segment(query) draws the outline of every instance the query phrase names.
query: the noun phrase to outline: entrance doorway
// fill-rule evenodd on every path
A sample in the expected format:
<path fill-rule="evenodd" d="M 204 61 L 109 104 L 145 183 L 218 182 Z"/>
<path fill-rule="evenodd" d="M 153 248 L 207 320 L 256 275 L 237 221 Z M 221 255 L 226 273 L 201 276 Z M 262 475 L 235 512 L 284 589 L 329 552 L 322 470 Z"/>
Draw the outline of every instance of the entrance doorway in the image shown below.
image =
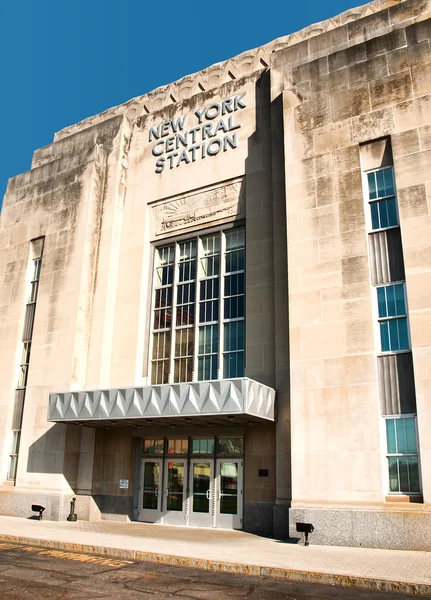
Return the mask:
<path fill-rule="evenodd" d="M 191 487 L 190 515 L 189 524 L 192 526 L 213 527 L 215 486 L 214 475 L 214 460 L 192 459 L 190 463 Z"/>
<path fill-rule="evenodd" d="M 142 459 L 140 473 L 140 491 L 139 520 L 151 522 L 160 522 L 162 517 L 161 502 L 161 498 L 160 494 L 162 487 L 161 483 L 162 467 L 162 459 Z"/>
<path fill-rule="evenodd" d="M 163 515 L 163 522 L 175 525 L 187 525 L 186 507 L 187 473 L 187 461 L 183 459 L 165 459 L 164 470 L 164 492 L 162 509 Z"/>
<path fill-rule="evenodd" d="M 199 438 L 187 440 L 154 440 L 154 445 L 161 456 L 157 458 L 149 458 L 145 457 L 141 459 L 138 520 L 148 522 L 187 526 L 238 529 L 242 529 L 243 493 L 242 487 L 243 475 L 243 463 L 242 456 L 220 456 L 224 454 L 242 454 L 242 438 L 204 439 Z M 144 448 L 151 448 L 151 440 L 145 440 Z M 176 457 L 169 455 L 182 452 L 188 455 Z"/>
<path fill-rule="evenodd" d="M 217 468 L 216 487 L 216 495 L 217 499 L 215 519 L 217 528 L 237 529 L 241 528 L 242 520 L 242 460 L 226 459 L 218 459 L 216 464 Z"/>

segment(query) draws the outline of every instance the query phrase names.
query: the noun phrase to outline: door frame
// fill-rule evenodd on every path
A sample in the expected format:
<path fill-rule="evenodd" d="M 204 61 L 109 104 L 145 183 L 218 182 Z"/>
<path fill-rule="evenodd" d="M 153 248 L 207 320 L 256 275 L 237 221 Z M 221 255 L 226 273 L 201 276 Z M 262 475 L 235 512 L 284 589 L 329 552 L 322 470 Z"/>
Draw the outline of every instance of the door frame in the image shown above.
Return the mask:
<path fill-rule="evenodd" d="M 142 457 L 141 460 L 140 471 L 139 494 L 138 516 L 138 520 L 147 522 L 160 523 L 162 519 L 162 493 L 163 471 L 163 459 L 161 458 Z M 144 484 L 144 472 L 146 463 L 157 463 L 159 466 L 159 477 L 158 492 L 155 496 L 158 498 L 157 509 L 144 509 L 143 506 Z"/>
<path fill-rule="evenodd" d="M 165 524 L 187 526 L 188 504 L 187 492 L 188 486 L 188 460 L 184 457 L 181 458 L 165 457 L 163 461 L 163 494 L 161 510 L 162 510 L 162 522 Z M 182 463 L 184 467 L 183 496 L 182 507 L 182 511 L 174 511 L 172 510 L 168 511 L 167 504 L 169 490 L 168 489 L 168 474 L 169 470 L 168 465 L 169 462 L 176 463 Z"/>
<path fill-rule="evenodd" d="M 194 458 L 190 459 L 189 472 L 189 486 L 190 490 L 189 492 L 188 515 L 188 525 L 196 527 L 205 527 L 209 528 L 214 527 L 215 501 L 214 503 L 215 495 L 215 475 L 214 477 L 215 470 L 214 459 L 211 457 L 203 457 L 201 458 Z M 197 463 L 204 463 L 209 464 L 210 470 L 210 483 L 207 497 L 209 500 L 209 513 L 193 513 L 193 465 Z"/>
<path fill-rule="evenodd" d="M 243 458 L 224 457 L 226 458 L 216 458 L 216 464 L 215 487 L 216 492 L 215 497 L 215 506 L 214 527 L 222 529 L 243 529 Z M 237 463 L 237 514 L 224 514 L 220 513 L 220 507 L 221 491 L 220 487 L 221 471 L 221 467 L 222 463 Z"/>

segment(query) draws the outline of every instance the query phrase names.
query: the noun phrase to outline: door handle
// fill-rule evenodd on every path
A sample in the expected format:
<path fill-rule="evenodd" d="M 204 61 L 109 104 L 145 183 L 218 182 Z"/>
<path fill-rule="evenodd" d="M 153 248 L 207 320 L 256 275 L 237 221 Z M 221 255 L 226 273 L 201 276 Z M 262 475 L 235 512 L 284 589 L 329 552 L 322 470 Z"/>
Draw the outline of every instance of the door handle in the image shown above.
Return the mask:
<path fill-rule="evenodd" d="M 210 492 L 209 488 L 206 492 L 206 497 L 209 501 L 210 499 Z"/>

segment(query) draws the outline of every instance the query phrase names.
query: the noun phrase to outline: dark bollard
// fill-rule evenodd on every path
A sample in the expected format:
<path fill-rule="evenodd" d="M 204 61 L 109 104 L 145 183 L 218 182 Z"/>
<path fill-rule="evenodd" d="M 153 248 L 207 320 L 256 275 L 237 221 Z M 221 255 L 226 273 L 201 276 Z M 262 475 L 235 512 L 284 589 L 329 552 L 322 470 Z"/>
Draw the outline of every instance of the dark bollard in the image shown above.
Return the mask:
<path fill-rule="evenodd" d="M 304 533 L 304 546 L 309 546 L 308 535 L 314 531 L 314 527 L 312 524 L 308 523 L 303 523 L 297 522 L 296 525 L 296 531 L 302 533 Z"/>
<path fill-rule="evenodd" d="M 39 514 L 39 520 L 41 521 L 43 517 L 43 513 L 45 509 L 46 508 L 40 505 L 34 504 L 32 506 L 32 511 L 40 513 Z"/>
<path fill-rule="evenodd" d="M 67 517 L 67 521 L 72 522 L 76 522 L 77 520 L 77 516 L 74 511 L 75 510 L 75 506 L 76 498 L 75 499 L 74 497 L 70 503 L 70 512 L 68 516 Z"/>

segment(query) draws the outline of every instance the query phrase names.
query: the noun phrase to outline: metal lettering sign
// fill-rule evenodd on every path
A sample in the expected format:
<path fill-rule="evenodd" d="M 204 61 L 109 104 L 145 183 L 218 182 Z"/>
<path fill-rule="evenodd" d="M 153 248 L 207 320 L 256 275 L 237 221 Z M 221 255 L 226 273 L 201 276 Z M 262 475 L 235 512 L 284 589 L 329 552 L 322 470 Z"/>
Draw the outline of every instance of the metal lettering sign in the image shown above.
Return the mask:
<path fill-rule="evenodd" d="M 171 170 L 199 159 L 217 155 L 221 151 L 225 152 L 236 148 L 238 143 L 237 131 L 242 126 L 235 121 L 235 112 L 247 108 L 244 99 L 246 92 L 239 95 L 228 98 L 219 103 L 214 103 L 205 108 L 195 110 L 193 114 L 196 119 L 195 127 L 187 128 L 187 115 L 163 122 L 156 126 L 151 128 L 149 132 L 149 142 L 155 141 L 152 151 L 153 156 L 157 158 L 155 172 L 162 173 L 168 164 Z"/>

